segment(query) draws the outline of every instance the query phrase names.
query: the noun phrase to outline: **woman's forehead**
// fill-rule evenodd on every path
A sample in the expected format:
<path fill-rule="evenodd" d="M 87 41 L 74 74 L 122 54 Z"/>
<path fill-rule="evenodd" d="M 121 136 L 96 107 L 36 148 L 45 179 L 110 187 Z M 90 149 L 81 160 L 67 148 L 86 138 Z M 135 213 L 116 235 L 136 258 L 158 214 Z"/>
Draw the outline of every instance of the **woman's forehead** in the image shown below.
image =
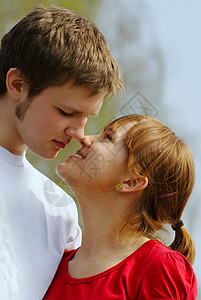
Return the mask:
<path fill-rule="evenodd" d="M 113 121 L 107 125 L 106 126 L 104 129 L 104 131 L 109 130 L 113 132 L 117 131 L 119 128 L 119 130 L 121 129 L 125 131 L 127 131 L 137 122 L 133 120 L 129 120 L 131 119 L 129 118 L 125 119 L 118 119 Z"/>

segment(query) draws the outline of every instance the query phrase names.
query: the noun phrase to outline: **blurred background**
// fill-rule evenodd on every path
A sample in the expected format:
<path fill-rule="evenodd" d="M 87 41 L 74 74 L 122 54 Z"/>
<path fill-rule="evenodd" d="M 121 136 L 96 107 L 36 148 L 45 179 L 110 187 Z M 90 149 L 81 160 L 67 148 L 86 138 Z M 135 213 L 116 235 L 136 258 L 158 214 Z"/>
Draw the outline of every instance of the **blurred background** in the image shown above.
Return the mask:
<path fill-rule="evenodd" d="M 98 133 L 106 123 L 118 116 L 129 113 L 138 113 L 153 116 L 166 124 L 188 143 L 194 156 L 196 171 L 196 184 L 191 199 L 184 212 L 183 219 L 186 227 L 193 237 L 196 247 L 196 258 L 193 266 L 198 279 L 199 293 L 198 300 L 201 300 L 201 239 L 200 235 L 201 223 L 201 188 L 199 182 L 201 175 L 201 53 L 201 2 L 197 0 L 190 1 L 186 0 L 68 0 L 53 1 L 49 0 L 44 1 L 24 0 L 0 0 L 0 38 L 4 35 L 17 21 L 30 11 L 33 6 L 38 4 L 49 5 L 55 4 L 75 11 L 93 21 L 99 28 L 105 36 L 120 67 L 125 86 L 125 95 L 120 99 L 106 100 L 98 118 L 89 118 L 86 128 L 86 134 Z M 33 165 L 57 183 L 71 195 L 69 188 L 55 175 L 55 166 L 66 158 L 70 153 L 74 153 L 80 146 L 77 142 L 72 141 L 68 149 L 62 151 L 54 161 L 48 161 L 40 159 L 28 150 L 27 157 Z M 80 224 L 83 222 L 80 216 Z"/>

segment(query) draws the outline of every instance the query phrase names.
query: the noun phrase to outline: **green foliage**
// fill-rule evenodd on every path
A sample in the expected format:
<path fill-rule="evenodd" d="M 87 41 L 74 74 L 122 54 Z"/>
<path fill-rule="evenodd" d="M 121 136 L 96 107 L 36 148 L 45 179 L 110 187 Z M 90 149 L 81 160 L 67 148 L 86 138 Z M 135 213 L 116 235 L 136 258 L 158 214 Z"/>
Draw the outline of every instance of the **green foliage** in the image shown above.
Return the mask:
<path fill-rule="evenodd" d="M 41 4 L 45 6 L 56 5 L 64 7 L 70 10 L 76 11 L 83 16 L 89 18 L 93 21 L 97 13 L 99 4 L 100 4 L 100 0 L 71 0 L 26 0 L 0 0 L 0 38 L 20 19 L 24 16 L 35 6 Z"/>

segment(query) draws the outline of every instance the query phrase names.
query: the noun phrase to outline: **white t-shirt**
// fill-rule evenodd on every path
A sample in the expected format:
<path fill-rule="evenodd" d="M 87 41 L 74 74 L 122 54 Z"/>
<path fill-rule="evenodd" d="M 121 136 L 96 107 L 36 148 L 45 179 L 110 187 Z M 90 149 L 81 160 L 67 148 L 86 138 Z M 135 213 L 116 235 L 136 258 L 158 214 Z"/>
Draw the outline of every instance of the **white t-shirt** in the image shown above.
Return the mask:
<path fill-rule="evenodd" d="M 51 282 L 61 258 L 63 254 L 64 248 L 70 249 L 77 248 L 81 242 L 81 233 L 78 223 L 77 209 L 73 199 L 69 196 L 59 187 L 33 167 L 27 160 L 25 156 L 17 156 L 0 147 L 0 300 L 41 300 Z"/>

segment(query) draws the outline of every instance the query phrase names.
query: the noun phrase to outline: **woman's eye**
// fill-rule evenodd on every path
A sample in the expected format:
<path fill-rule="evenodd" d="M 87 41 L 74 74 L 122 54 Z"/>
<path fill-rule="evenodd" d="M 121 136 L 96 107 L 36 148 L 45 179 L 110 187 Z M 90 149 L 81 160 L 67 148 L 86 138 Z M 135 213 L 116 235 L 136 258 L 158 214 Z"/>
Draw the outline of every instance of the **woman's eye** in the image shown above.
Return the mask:
<path fill-rule="evenodd" d="M 111 141 L 112 141 L 112 136 L 110 134 L 106 134 L 105 137 Z"/>

